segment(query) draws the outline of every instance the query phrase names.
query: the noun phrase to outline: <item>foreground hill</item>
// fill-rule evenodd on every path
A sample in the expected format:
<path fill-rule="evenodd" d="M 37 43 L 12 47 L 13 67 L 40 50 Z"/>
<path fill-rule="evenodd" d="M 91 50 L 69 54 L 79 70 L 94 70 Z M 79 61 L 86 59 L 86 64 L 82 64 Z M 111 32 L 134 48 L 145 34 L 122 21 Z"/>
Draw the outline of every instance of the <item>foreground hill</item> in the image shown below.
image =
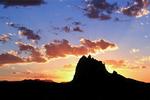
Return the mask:
<path fill-rule="evenodd" d="M 113 73 L 109 73 L 106 69 L 104 64 L 100 61 L 98 61 L 90 57 L 91 56 L 87 57 L 83 56 L 79 61 L 77 65 L 75 74 L 73 79 L 71 82 L 63 83 L 59 83 L 51 82 L 36 80 L 27 80 L 15 82 L 0 81 L 0 98 L 4 98 L 3 100 L 11 99 L 14 100 L 23 100 L 21 99 L 28 100 L 32 99 L 37 100 L 150 100 L 150 84 L 148 83 L 141 82 L 131 79 L 126 78 L 118 74 L 114 71 Z"/>

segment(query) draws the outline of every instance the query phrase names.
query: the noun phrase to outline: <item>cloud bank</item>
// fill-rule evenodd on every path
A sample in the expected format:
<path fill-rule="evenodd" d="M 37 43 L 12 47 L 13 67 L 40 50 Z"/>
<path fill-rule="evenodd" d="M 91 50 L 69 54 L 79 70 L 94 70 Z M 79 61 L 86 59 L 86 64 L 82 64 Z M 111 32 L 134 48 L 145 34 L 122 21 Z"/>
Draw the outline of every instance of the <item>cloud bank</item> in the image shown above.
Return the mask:
<path fill-rule="evenodd" d="M 46 54 L 48 57 L 49 58 L 64 57 L 67 55 L 73 55 L 77 56 L 81 55 L 85 55 L 89 53 L 95 53 L 99 51 L 100 53 L 100 51 L 111 50 L 117 48 L 116 44 L 111 43 L 104 40 L 99 40 L 93 41 L 86 39 L 84 39 L 84 38 L 80 40 L 80 45 L 75 46 L 70 44 L 69 41 L 64 39 L 60 41 L 61 40 L 55 40 L 54 42 L 46 44 L 45 46 L 44 44 L 45 51 L 46 49 Z"/>
<path fill-rule="evenodd" d="M 7 64 L 24 63 L 29 63 L 33 62 L 40 63 L 44 63 L 51 59 L 61 57 L 66 57 L 68 55 L 79 56 L 86 55 L 91 53 L 95 54 L 94 53 L 105 51 L 114 50 L 117 48 L 117 45 L 115 44 L 102 39 L 98 40 L 92 41 L 91 40 L 82 38 L 79 45 L 75 45 L 71 44 L 68 40 L 62 39 L 64 40 L 55 40 L 52 42 L 45 44 L 41 47 L 36 47 L 30 44 L 26 44 L 22 42 L 16 42 L 16 44 L 18 47 L 18 51 L 13 51 L 5 53 L 0 55 L 0 66 Z"/>

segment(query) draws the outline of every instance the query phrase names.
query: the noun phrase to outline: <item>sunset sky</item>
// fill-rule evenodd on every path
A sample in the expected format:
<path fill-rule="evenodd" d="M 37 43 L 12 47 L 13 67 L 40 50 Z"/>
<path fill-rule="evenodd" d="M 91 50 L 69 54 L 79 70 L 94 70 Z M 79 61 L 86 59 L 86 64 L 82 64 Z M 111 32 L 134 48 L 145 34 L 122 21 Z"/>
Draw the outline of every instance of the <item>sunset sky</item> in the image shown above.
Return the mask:
<path fill-rule="evenodd" d="M 106 65 L 109 72 L 115 70 L 120 74 L 128 78 L 132 78 L 141 81 L 150 82 L 150 13 L 149 15 L 150 7 L 150 0 L 26 0 L 28 1 L 20 0 L 2 0 L 0 3 L 0 80 L 11 80 L 9 81 L 28 79 L 33 79 L 52 80 L 58 82 L 68 81 L 72 79 L 76 65 L 79 59 L 83 55 L 92 55 L 95 59 L 103 61 Z"/>

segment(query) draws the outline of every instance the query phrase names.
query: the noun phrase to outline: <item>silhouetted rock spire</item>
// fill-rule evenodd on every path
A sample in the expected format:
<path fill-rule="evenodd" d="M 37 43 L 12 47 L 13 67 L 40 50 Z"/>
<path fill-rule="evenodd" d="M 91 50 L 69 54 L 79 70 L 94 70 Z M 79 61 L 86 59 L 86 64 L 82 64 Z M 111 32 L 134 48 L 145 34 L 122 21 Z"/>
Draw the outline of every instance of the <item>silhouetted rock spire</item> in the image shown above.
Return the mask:
<path fill-rule="evenodd" d="M 108 75 L 106 74 L 109 74 L 106 69 L 104 64 L 100 61 L 98 61 L 91 57 L 91 55 L 87 56 L 89 57 L 82 56 L 77 65 L 73 81 L 79 82 L 83 82 L 96 81 L 102 78 L 104 78 Z"/>

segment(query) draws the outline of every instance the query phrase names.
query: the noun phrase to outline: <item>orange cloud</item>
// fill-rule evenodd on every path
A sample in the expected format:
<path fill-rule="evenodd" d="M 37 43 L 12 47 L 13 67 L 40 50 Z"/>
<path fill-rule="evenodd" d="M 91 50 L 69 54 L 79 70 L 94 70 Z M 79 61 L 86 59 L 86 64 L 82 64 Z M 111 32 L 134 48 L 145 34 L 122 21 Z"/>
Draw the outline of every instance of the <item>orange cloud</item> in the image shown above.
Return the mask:
<path fill-rule="evenodd" d="M 112 67 L 117 68 L 122 68 L 122 67 L 127 65 L 125 65 L 125 61 L 123 60 L 104 60 L 103 62 L 109 65 L 112 65 Z"/>
<path fill-rule="evenodd" d="M 80 41 L 82 45 L 83 45 L 92 51 L 89 52 L 93 52 L 94 51 L 95 53 L 95 50 L 104 50 L 110 48 L 114 48 L 117 46 L 113 43 L 111 43 L 106 41 L 102 39 L 101 40 L 91 41 L 87 39 L 81 39 Z"/>
<path fill-rule="evenodd" d="M 59 41 L 61 40 L 55 40 L 54 42 L 44 45 L 45 51 L 46 49 L 46 54 L 48 57 L 49 58 L 64 57 L 67 55 L 74 55 L 76 56 L 81 55 L 85 55 L 89 53 L 96 53 L 98 51 L 102 51 L 109 50 L 113 49 L 117 47 L 115 44 L 108 42 L 104 40 L 99 40 L 93 41 L 86 39 L 81 39 L 80 41 L 80 45 L 76 46 L 71 45 L 68 40 L 62 39 L 64 40 Z"/>
<path fill-rule="evenodd" d="M 43 48 L 39 48 L 34 46 L 30 44 L 26 44 L 22 42 L 16 42 L 17 47 L 18 45 L 19 50 L 17 51 L 12 51 L 12 50 L 4 54 L 1 54 L 0 57 L 0 66 L 7 64 L 25 63 L 29 63 L 33 62 L 42 63 L 46 62 L 49 59 L 60 57 L 64 57 L 68 55 L 72 55 L 77 56 L 85 55 L 91 53 L 95 53 L 107 50 L 111 50 L 117 47 L 116 45 L 110 42 L 103 40 L 97 40 L 93 41 L 86 39 L 82 39 L 80 40 L 80 44 L 76 46 L 70 44 L 68 40 L 62 39 L 64 40 L 55 40 L 52 42 L 48 44 L 45 44 Z"/>
<path fill-rule="evenodd" d="M 143 69 L 148 67 L 139 61 L 138 60 L 130 62 L 126 60 L 103 60 L 104 63 L 112 68 L 116 69 L 117 68 L 130 69 Z M 146 59 L 141 59 L 144 60 Z"/>
<path fill-rule="evenodd" d="M 7 53 L 3 53 L 5 54 L 1 54 L 0 57 L 0 66 L 7 64 L 12 64 L 19 63 L 23 63 L 25 61 L 23 59 L 16 55 L 11 54 Z"/>
<path fill-rule="evenodd" d="M 41 63 L 42 62 L 46 62 L 46 60 L 40 52 L 39 49 L 34 47 L 34 46 L 27 44 L 25 44 L 21 42 L 16 42 L 17 46 L 18 44 L 19 50 L 20 52 L 24 52 L 22 51 L 26 52 L 30 52 L 30 56 L 26 58 L 26 61 L 29 62 L 36 62 Z"/>
<path fill-rule="evenodd" d="M 67 64 L 63 66 L 63 70 L 68 71 L 74 71 L 75 70 L 75 66 L 77 65 L 69 64 Z"/>
<path fill-rule="evenodd" d="M 7 34 L 3 34 L 1 35 L 0 36 L 0 42 L 3 42 L 4 43 L 10 40 L 11 39 L 9 35 Z"/>

